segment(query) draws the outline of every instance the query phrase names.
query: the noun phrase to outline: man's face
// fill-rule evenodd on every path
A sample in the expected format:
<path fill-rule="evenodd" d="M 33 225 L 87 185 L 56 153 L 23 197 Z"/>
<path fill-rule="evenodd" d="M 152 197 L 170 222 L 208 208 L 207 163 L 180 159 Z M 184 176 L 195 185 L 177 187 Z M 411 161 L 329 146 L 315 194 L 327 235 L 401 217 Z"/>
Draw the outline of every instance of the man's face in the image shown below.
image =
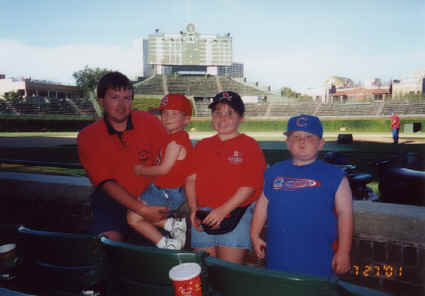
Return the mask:
<path fill-rule="evenodd" d="M 112 124 L 118 124 L 126 122 L 128 118 L 131 111 L 132 95 L 132 91 L 128 89 L 107 89 L 106 93 L 104 98 L 98 98 L 99 103 L 103 106 L 105 115 Z"/>
<path fill-rule="evenodd" d="M 324 140 L 319 138 L 318 136 L 304 131 L 295 131 L 290 133 L 286 141 L 287 147 L 291 154 L 294 160 L 299 162 L 299 164 L 307 164 L 313 161 L 317 156 L 318 151 L 322 148 L 324 144 Z"/>

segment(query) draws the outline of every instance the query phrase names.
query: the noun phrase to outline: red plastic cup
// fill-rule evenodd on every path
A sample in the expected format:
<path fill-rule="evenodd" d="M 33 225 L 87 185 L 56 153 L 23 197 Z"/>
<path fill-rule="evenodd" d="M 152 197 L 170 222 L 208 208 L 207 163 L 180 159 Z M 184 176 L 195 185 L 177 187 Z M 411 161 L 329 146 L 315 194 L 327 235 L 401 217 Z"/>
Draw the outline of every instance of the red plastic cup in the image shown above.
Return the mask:
<path fill-rule="evenodd" d="M 201 274 L 201 268 L 199 264 L 195 263 L 183 263 L 178 265 L 177 265 L 170 269 L 169 274 L 170 279 L 172 280 L 175 291 L 176 296 L 202 296 L 202 290 L 200 272 Z"/>

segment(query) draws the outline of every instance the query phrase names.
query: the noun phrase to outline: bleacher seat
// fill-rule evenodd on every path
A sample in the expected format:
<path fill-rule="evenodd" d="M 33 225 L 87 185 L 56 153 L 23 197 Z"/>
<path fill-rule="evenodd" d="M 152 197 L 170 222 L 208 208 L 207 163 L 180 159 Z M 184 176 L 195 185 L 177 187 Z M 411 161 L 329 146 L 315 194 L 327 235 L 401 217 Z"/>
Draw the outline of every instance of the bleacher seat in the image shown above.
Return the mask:
<path fill-rule="evenodd" d="M 201 264 L 201 258 L 199 254 L 187 251 L 179 251 L 160 249 L 153 247 L 137 246 L 137 245 L 121 242 L 113 241 L 105 237 L 101 237 L 100 241 L 107 256 L 107 265 L 110 272 L 107 290 L 107 295 L 144 296 L 150 295 L 154 296 L 159 295 L 174 295 L 174 289 L 169 278 L 169 270 L 180 263 L 193 262 Z"/>
<path fill-rule="evenodd" d="M 211 291 L 212 295 L 253 296 L 261 295 L 274 296 L 272 295 L 280 296 L 284 295 L 299 296 L 309 295 L 344 296 L 352 295 L 355 296 L 373 296 L 384 296 L 389 294 L 355 285 L 338 280 L 330 281 L 326 278 L 292 274 L 269 270 L 261 268 L 230 263 L 213 257 L 208 257 L 204 259 L 204 265 L 207 271 L 208 287 Z"/>
<path fill-rule="evenodd" d="M 38 291 L 42 294 L 51 294 L 80 295 L 84 291 L 91 292 L 99 288 L 104 278 L 104 271 L 103 264 L 104 260 L 103 251 L 97 238 L 89 235 L 42 231 L 30 229 L 23 226 L 18 227 L 17 254 L 22 261 L 17 268 L 17 278 L 20 287 L 25 287 L 31 290 Z"/>

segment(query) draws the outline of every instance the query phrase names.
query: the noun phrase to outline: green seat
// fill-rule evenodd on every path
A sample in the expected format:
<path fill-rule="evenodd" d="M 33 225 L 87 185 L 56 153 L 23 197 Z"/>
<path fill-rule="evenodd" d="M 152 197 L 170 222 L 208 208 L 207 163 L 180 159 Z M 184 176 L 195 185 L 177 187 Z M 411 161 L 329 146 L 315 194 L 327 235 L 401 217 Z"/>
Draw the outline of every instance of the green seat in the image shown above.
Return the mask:
<path fill-rule="evenodd" d="M 384 293 L 374 294 L 375 291 L 368 289 L 354 289 L 360 287 L 353 285 L 349 285 L 351 289 L 347 289 L 347 286 L 339 285 L 335 282 L 329 282 L 326 278 L 298 275 L 269 270 L 261 268 L 230 263 L 213 257 L 207 257 L 204 261 L 207 271 L 208 283 L 213 295 L 230 295 L 234 296 L 267 295 L 267 296 L 280 295 L 302 296 L 307 295 L 339 296 L 346 295 L 389 295 Z M 358 293 L 350 293 L 355 290 Z"/>
<path fill-rule="evenodd" d="M 88 290 L 97 289 L 103 280 L 104 274 L 103 264 L 104 260 L 103 251 L 97 238 L 89 235 L 42 231 L 34 230 L 21 226 L 18 229 L 17 254 L 22 259 L 22 263 L 18 265 L 17 278 L 22 284 L 30 289 L 44 293 L 51 294 L 79 295 L 84 290 Z"/>
<path fill-rule="evenodd" d="M 174 295 L 174 289 L 169 278 L 169 270 L 176 265 L 182 263 L 193 262 L 201 264 L 201 255 L 193 252 L 168 250 L 160 249 L 153 247 L 140 246 L 132 244 L 113 241 L 103 236 L 100 240 L 107 256 L 110 273 L 108 282 L 109 286 L 107 295 L 135 295 L 139 296 L 156 295 Z"/>

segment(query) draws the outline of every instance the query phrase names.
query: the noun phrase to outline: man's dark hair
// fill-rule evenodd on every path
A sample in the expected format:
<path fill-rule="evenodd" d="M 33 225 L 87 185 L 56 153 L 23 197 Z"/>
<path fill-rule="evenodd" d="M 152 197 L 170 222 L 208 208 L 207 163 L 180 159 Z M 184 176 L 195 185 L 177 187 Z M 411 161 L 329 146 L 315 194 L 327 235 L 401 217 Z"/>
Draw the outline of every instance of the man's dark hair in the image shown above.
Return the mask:
<path fill-rule="evenodd" d="M 104 98 L 106 93 L 107 89 L 122 90 L 127 90 L 125 89 L 131 90 L 132 94 L 132 99 L 134 96 L 133 86 L 132 84 L 128 78 L 123 74 L 119 72 L 110 72 L 106 74 L 99 80 L 99 82 L 97 88 L 97 97 L 100 98 Z"/>

